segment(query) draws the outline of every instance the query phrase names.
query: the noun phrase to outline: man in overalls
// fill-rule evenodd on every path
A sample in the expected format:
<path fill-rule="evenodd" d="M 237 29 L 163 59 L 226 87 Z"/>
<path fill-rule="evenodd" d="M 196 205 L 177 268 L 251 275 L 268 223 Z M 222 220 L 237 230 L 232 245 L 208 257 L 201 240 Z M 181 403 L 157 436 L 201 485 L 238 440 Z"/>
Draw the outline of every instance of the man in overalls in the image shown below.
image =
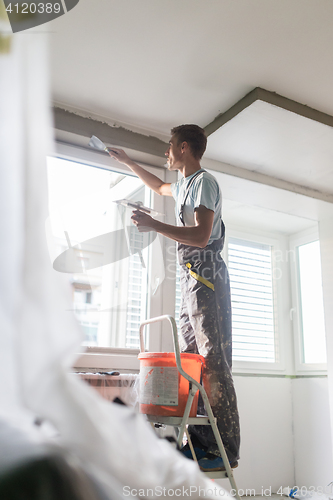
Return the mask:
<path fill-rule="evenodd" d="M 139 231 L 155 231 L 178 242 L 178 257 L 180 266 L 182 302 L 180 316 L 180 340 L 182 352 L 201 354 L 205 359 L 203 381 L 231 467 L 236 467 L 239 456 L 239 447 L 240 441 L 237 402 L 231 371 L 232 359 L 231 309 L 229 275 L 221 254 L 224 242 L 225 230 L 221 216 L 222 200 L 219 185 L 213 176 L 201 168 L 200 161 L 206 148 L 207 139 L 204 130 L 196 125 L 182 125 L 171 130 L 172 135 L 166 153 L 169 170 L 179 170 L 183 177 L 178 182 L 171 184 L 164 182 L 135 163 L 121 149 L 109 148 L 110 156 L 125 164 L 150 188 L 160 195 L 175 197 L 177 226 L 165 224 L 140 211 L 134 211 L 132 219 Z M 224 470 L 224 465 L 210 426 L 191 426 L 190 431 L 200 467 L 203 471 Z M 199 413 L 204 414 L 202 402 L 199 397 Z M 190 450 L 186 446 L 183 450 L 185 455 L 190 456 Z"/>

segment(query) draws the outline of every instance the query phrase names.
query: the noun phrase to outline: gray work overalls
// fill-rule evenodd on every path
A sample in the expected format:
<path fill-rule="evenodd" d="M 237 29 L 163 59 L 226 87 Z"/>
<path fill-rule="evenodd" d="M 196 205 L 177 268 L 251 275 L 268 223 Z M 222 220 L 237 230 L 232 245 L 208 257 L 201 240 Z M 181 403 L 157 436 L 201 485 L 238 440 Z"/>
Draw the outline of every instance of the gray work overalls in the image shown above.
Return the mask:
<path fill-rule="evenodd" d="M 205 359 L 205 367 L 203 373 L 203 383 L 211 405 L 230 463 L 235 462 L 239 457 L 240 434 L 237 401 L 231 372 L 232 360 L 231 297 L 228 270 L 222 258 L 221 253 L 224 244 L 225 228 L 221 218 L 221 237 L 202 249 L 178 243 L 178 256 L 180 267 L 180 278 L 182 298 L 180 314 L 180 346 L 182 352 L 201 354 Z M 198 438 L 202 445 L 208 447 L 208 452 L 216 455 L 220 455 L 212 430 L 209 426 L 190 426 L 190 433 Z M 183 210 L 192 182 L 196 175 L 194 175 L 187 188 L 179 217 L 184 226 Z M 203 402 L 199 397 L 199 403 L 198 414 L 205 414 Z"/>

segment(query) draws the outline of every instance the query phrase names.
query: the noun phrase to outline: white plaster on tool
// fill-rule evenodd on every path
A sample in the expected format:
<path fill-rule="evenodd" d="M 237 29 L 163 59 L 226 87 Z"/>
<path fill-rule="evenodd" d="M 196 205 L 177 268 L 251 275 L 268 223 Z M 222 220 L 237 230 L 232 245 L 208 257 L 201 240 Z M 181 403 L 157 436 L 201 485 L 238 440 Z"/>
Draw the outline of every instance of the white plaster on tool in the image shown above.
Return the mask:
<path fill-rule="evenodd" d="M 103 150 L 107 152 L 108 152 L 108 149 L 104 143 L 99 139 L 95 136 L 93 135 L 90 140 L 88 144 L 91 147 L 99 150 Z"/>
<path fill-rule="evenodd" d="M 163 215 L 165 214 L 163 214 L 143 205 L 140 201 L 135 202 L 131 200 L 125 199 L 122 199 L 118 200 L 114 200 L 114 203 L 116 203 L 131 209 L 134 210 L 139 210 L 153 216 Z"/>

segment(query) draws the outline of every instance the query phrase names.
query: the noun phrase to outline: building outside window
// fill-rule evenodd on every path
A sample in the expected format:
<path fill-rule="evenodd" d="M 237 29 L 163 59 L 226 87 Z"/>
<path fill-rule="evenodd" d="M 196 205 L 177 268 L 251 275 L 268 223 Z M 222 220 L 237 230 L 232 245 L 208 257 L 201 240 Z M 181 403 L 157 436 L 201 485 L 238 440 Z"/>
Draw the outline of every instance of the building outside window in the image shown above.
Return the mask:
<path fill-rule="evenodd" d="M 82 328 L 84 335 L 84 344 L 88 346 L 123 348 L 139 348 L 139 326 L 142 320 L 146 318 L 148 253 L 147 249 L 152 238 L 151 233 L 140 233 L 130 220 L 132 214 L 131 210 L 114 202 L 124 198 L 145 204 L 149 203 L 150 192 L 137 177 L 90 166 L 82 163 L 52 157 L 47 160 L 50 217 L 47 224 L 48 241 L 52 263 L 56 269 L 60 262 L 72 292 L 73 310 Z"/>

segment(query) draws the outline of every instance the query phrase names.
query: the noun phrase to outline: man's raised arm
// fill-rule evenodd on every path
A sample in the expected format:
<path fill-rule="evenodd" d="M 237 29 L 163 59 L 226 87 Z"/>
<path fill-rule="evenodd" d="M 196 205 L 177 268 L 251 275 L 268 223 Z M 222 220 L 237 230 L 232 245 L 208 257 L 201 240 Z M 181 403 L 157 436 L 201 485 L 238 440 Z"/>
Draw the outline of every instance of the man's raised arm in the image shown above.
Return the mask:
<path fill-rule="evenodd" d="M 108 148 L 109 155 L 120 163 L 124 164 L 127 166 L 142 180 L 144 184 L 155 192 L 160 195 L 168 196 L 172 196 L 171 189 L 171 183 L 165 183 L 155 175 L 150 173 L 130 159 L 126 153 L 122 149 L 114 148 Z"/>

